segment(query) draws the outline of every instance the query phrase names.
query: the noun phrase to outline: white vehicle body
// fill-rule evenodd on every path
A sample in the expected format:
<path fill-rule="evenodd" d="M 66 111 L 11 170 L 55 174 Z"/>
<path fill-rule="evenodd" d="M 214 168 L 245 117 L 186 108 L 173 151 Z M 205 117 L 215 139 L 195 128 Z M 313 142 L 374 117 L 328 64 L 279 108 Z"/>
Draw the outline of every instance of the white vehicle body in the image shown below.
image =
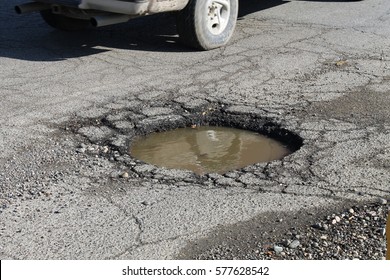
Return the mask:
<path fill-rule="evenodd" d="M 19 5 L 14 8 L 18 14 L 34 12 L 40 12 L 44 20 L 50 25 L 55 28 L 70 31 L 84 29 L 89 25 L 97 27 L 125 22 L 136 17 L 165 12 L 178 12 L 177 23 L 178 33 L 185 43 L 196 48 L 206 50 L 219 47 L 225 45 L 231 37 L 236 23 L 238 10 L 238 0 L 36 0 L 29 3 Z"/>
<path fill-rule="evenodd" d="M 32 7 L 38 7 L 37 3 L 45 3 L 49 5 L 61 5 L 71 7 L 76 7 L 80 9 L 89 10 L 97 10 L 121 14 L 126 14 L 136 16 L 163 12 L 170 11 L 177 11 L 182 9 L 188 4 L 189 0 L 36 0 L 36 1 L 18 6 L 20 7 L 24 5 Z"/>
<path fill-rule="evenodd" d="M 153 14 L 162 12 L 173 11 L 178 11 L 183 9 L 187 5 L 189 0 L 129 0 L 125 1 L 115 0 L 81 0 L 78 6 L 81 9 L 93 9 L 107 11 L 115 13 L 120 13 L 137 16 L 149 14 Z"/>

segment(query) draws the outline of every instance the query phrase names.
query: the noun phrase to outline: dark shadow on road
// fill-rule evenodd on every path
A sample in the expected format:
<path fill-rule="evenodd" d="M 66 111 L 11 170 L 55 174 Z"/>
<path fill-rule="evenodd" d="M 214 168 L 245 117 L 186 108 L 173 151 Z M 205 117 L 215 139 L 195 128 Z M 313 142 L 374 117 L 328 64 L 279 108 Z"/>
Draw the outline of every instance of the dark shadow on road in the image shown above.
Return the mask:
<path fill-rule="evenodd" d="M 274 7 L 284 4 L 288 3 L 291 1 L 275 0 L 239 0 L 239 12 L 238 17 L 240 18 L 245 16 L 246 15 L 250 14 Z"/>
<path fill-rule="evenodd" d="M 32 61 L 55 61 L 71 58 L 88 56 L 117 49 L 163 52 L 184 52 L 195 51 L 178 43 L 178 37 L 176 33 L 175 18 L 172 14 L 163 14 L 150 16 L 132 20 L 128 23 L 120 24 L 96 29 L 92 28 L 81 32 L 67 32 L 56 30 L 46 25 L 37 14 L 32 15 L 20 16 L 16 15 L 10 20 L 15 21 L 20 20 L 27 25 L 19 27 L 17 32 L 12 29 L 5 26 L 0 27 L 0 56 Z M 33 23 L 29 25 L 31 18 Z M 30 18 L 27 20 L 22 17 Z"/>

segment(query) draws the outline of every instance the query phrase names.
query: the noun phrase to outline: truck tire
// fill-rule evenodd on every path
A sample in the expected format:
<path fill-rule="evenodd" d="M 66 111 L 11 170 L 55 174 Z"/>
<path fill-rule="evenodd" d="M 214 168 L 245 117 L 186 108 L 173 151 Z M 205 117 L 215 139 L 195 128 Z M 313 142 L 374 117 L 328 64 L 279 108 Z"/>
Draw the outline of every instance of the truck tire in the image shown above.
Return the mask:
<path fill-rule="evenodd" d="M 44 10 L 40 12 L 41 16 L 46 23 L 52 27 L 60 30 L 67 31 L 78 31 L 86 29 L 91 26 L 91 24 L 89 20 L 85 19 L 81 19 L 68 17 L 60 14 L 55 14 L 50 10 Z"/>
<path fill-rule="evenodd" d="M 238 10 L 238 0 L 190 0 L 186 7 L 177 14 L 177 29 L 182 43 L 195 48 L 203 50 L 208 50 L 220 47 L 226 45 L 234 31 L 237 20 Z"/>

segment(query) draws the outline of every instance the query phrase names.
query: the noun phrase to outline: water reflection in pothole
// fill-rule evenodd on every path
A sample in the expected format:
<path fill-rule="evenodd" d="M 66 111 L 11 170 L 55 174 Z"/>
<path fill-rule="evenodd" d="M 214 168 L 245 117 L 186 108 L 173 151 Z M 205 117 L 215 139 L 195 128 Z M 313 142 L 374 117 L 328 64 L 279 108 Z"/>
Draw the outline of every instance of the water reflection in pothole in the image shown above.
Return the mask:
<path fill-rule="evenodd" d="M 255 163 L 264 162 L 280 159 L 292 152 L 280 142 L 254 132 L 235 128 L 203 126 L 195 128 L 182 128 L 164 132 L 156 133 L 135 140 L 131 146 L 130 153 L 134 157 L 151 164 L 163 167 L 190 170 L 198 174 L 211 173 L 222 173 L 247 166 Z"/>

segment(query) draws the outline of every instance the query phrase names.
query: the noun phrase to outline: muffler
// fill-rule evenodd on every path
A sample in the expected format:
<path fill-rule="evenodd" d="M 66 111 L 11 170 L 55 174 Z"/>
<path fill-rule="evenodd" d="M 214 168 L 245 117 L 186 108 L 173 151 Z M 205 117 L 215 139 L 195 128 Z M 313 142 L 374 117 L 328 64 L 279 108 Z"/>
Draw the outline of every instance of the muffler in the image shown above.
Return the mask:
<path fill-rule="evenodd" d="M 107 14 L 109 15 L 104 15 L 92 17 L 90 21 L 91 21 L 92 26 L 96 27 L 100 27 L 110 25 L 121 23 L 123 23 L 129 21 L 132 17 L 128 15 L 116 14 Z"/>
<path fill-rule="evenodd" d="M 38 12 L 43 10 L 50 9 L 50 5 L 45 3 L 35 2 L 29 2 L 31 3 L 27 3 L 15 6 L 15 10 L 17 14 L 23 14 L 27 13 Z"/>

